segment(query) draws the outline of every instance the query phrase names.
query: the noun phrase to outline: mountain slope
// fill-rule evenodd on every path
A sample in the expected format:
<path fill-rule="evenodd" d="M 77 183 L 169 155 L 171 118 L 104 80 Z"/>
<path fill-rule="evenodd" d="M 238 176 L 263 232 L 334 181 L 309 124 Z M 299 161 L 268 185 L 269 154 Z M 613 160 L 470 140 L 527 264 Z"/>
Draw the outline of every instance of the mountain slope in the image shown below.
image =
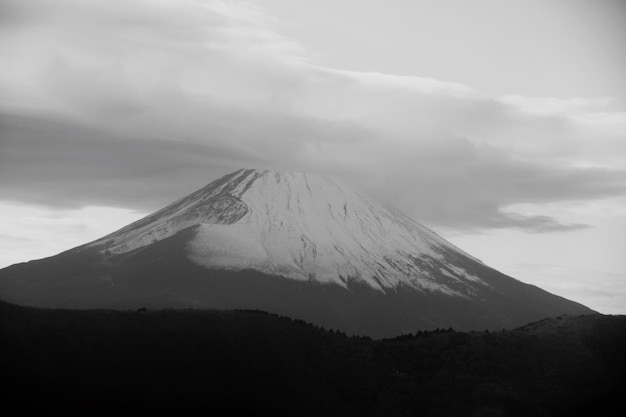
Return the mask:
<path fill-rule="evenodd" d="M 98 240 L 48 259 L 13 266 L 0 271 L 0 298 L 23 305 L 76 308 L 137 308 L 142 307 L 255 308 L 305 319 L 325 326 L 378 337 L 440 327 L 461 329 L 510 328 L 548 316 L 591 313 L 586 307 L 510 278 L 490 268 L 417 223 L 324 177 L 257 170 L 240 170 L 215 181 L 203 188 L 151 215 Z"/>

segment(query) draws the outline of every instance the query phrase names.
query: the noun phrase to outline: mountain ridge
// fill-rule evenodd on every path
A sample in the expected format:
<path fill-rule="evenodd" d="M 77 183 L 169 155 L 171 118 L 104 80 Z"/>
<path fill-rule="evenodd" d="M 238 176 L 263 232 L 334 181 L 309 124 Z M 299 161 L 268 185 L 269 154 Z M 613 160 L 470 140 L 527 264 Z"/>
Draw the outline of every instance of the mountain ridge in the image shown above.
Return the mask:
<path fill-rule="evenodd" d="M 31 411 L 83 413 L 86 408 L 110 411 L 214 411 L 293 416 L 438 416 L 501 415 L 525 416 L 618 415 L 623 406 L 626 338 L 626 316 L 561 316 L 504 332 L 458 332 L 453 329 L 413 332 L 398 338 L 379 340 L 347 336 L 340 332 L 321 329 L 305 322 L 256 311 L 147 310 L 133 311 L 92 310 L 82 311 L 25 308 L 0 302 L 0 333 L 3 337 L 0 371 L 9 383 L 4 389 L 5 407 Z"/>

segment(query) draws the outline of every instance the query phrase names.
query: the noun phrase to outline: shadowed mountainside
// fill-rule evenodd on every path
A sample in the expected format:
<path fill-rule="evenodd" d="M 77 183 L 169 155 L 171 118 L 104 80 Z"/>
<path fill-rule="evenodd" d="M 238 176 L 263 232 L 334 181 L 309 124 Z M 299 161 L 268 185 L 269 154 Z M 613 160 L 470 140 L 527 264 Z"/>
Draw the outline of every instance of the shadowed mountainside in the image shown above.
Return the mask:
<path fill-rule="evenodd" d="M 538 322 L 511 331 L 462 333 L 444 329 L 377 341 L 322 329 L 303 322 L 256 311 L 199 311 L 195 310 L 129 311 L 96 310 L 84 311 L 34 309 L 0 303 L 0 372 L 9 384 L 3 393 L 5 407 L 18 406 L 22 411 L 79 412 L 86 410 L 109 411 L 179 411 L 266 413 L 273 415 L 414 416 L 558 416 L 588 414 L 622 409 L 626 385 L 626 316 L 563 316 Z"/>

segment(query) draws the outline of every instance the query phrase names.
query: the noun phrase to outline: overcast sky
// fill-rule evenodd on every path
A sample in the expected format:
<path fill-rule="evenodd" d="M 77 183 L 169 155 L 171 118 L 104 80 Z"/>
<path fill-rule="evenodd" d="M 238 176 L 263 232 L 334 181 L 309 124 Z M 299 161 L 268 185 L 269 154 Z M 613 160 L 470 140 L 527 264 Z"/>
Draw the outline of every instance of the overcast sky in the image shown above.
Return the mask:
<path fill-rule="evenodd" d="M 402 211 L 503 272 L 606 313 L 626 313 L 626 47 L 626 2 L 619 0 L 318 0 L 314 1 L 262 0 L 251 2 L 199 0 L 0 0 L 0 267 L 52 255 L 104 235 L 240 167 L 255 167 L 329 174 Z"/>

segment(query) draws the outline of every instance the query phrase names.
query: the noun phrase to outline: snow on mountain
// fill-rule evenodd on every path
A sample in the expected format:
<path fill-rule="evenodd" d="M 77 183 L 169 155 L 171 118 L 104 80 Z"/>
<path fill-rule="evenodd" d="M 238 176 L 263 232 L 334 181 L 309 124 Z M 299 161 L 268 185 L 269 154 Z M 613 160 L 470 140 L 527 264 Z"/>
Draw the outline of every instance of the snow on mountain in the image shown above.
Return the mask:
<path fill-rule="evenodd" d="M 297 280 L 336 284 L 346 287 L 349 280 L 366 283 L 373 288 L 383 291 L 403 285 L 422 291 L 433 291 L 462 296 L 477 284 L 486 285 L 481 279 L 450 263 L 446 258 L 451 252 L 461 257 L 469 256 L 433 232 L 402 215 L 337 183 L 328 177 L 299 173 L 277 172 L 265 170 L 239 170 L 216 181 L 155 213 L 88 245 L 101 247 L 104 254 L 122 254 L 167 238 L 186 228 L 197 226 L 195 237 L 187 244 L 188 258 L 194 263 L 210 268 L 237 270 L 254 270 Z M 449 279 L 442 283 L 442 275 Z"/>

